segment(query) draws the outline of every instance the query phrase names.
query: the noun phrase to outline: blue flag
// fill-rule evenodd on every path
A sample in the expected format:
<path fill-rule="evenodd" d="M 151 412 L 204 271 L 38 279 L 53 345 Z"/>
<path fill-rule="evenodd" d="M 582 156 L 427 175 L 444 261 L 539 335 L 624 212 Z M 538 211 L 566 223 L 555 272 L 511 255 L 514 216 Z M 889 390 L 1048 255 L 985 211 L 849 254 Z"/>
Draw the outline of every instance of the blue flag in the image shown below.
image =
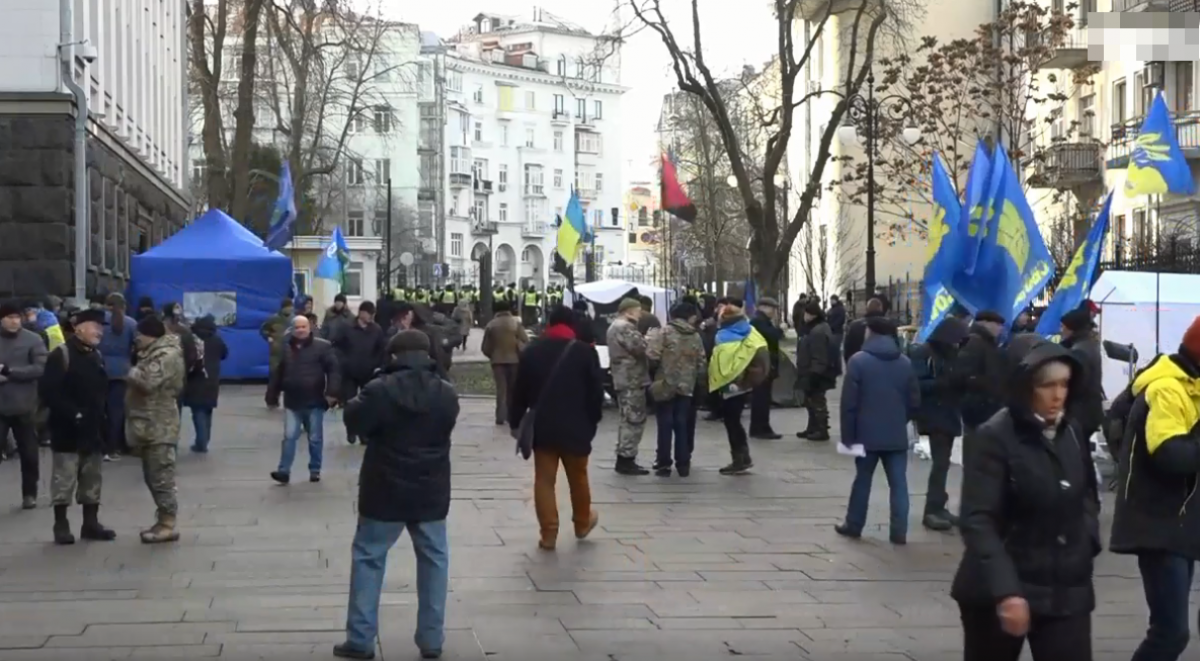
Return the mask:
<path fill-rule="evenodd" d="M 756 285 L 753 278 L 747 278 L 744 282 L 743 307 L 744 311 L 747 316 L 752 316 L 755 310 L 757 299 Z"/>
<path fill-rule="evenodd" d="M 962 221 L 956 231 L 959 241 L 959 247 L 955 256 L 960 271 L 968 275 L 973 274 L 976 268 L 984 236 L 982 231 L 996 211 L 993 205 L 1003 186 L 1003 178 L 1006 172 L 1004 167 L 995 167 L 996 159 L 990 154 L 984 142 L 979 140 L 969 172 L 961 214 Z"/>
<path fill-rule="evenodd" d="M 279 194 L 274 209 L 264 245 L 271 250 L 280 250 L 292 240 L 294 224 L 297 214 L 294 196 L 294 192 L 289 163 L 284 160 L 279 180 Z"/>
<path fill-rule="evenodd" d="M 345 269 L 349 262 L 350 253 L 340 228 L 334 229 L 329 243 L 326 247 L 314 273 L 314 277 L 319 278 L 338 281 L 344 287 L 344 281 Z"/>
<path fill-rule="evenodd" d="M 925 342 L 929 335 L 953 308 L 954 299 L 943 283 L 949 280 L 957 261 L 960 237 L 957 232 L 961 217 L 961 204 L 955 187 L 944 167 L 939 154 L 933 155 L 931 184 L 932 188 L 933 215 L 928 224 L 928 243 L 923 281 L 922 304 L 922 316 L 917 341 Z"/>
<path fill-rule="evenodd" d="M 1134 142 L 1130 156 L 1125 187 L 1126 197 L 1171 193 L 1183 195 L 1195 194 L 1195 186 L 1189 166 L 1179 146 L 1175 130 L 1161 91 L 1156 96 Z"/>
<path fill-rule="evenodd" d="M 1063 315 L 1080 307 L 1087 298 L 1095 278 L 1110 222 L 1110 209 L 1112 198 L 1111 192 L 1106 199 L 1089 232 L 1077 249 L 1058 286 L 1051 301 L 1039 320 L 1036 330 L 1038 334 L 1051 338 L 1058 336 L 1061 329 L 1061 319 Z"/>

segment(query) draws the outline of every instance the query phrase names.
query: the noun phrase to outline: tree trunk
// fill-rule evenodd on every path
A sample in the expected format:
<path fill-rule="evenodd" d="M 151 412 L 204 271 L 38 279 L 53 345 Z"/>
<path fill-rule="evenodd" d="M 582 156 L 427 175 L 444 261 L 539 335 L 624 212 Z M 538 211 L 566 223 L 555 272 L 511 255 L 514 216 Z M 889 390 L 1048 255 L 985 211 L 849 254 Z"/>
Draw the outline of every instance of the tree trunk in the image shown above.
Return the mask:
<path fill-rule="evenodd" d="M 237 106 L 234 114 L 236 123 L 231 158 L 231 169 L 232 189 L 228 207 L 231 216 L 244 222 L 249 207 L 250 159 L 254 121 L 254 94 L 257 58 L 257 39 L 261 12 L 265 0 L 246 0 L 243 11 L 242 58 L 240 64 L 240 78 L 237 91 Z"/>
<path fill-rule="evenodd" d="M 778 298 L 779 293 L 779 269 L 776 262 L 776 249 L 778 241 L 777 230 L 773 231 L 775 224 L 763 222 L 763 208 L 756 204 L 746 211 L 752 217 L 751 228 L 758 227 L 762 230 L 752 230 L 750 246 L 751 276 L 755 280 L 757 298 L 768 297 Z"/>
<path fill-rule="evenodd" d="M 194 0 L 189 28 L 193 75 L 197 77 L 203 112 L 201 140 L 205 158 L 205 174 L 204 191 L 210 208 L 228 208 L 229 194 L 226 167 L 227 162 L 223 141 L 223 130 L 219 94 L 219 80 L 223 43 L 223 31 L 219 27 L 217 33 L 212 35 L 215 71 L 209 68 L 207 58 L 206 8 L 204 0 Z M 217 22 L 220 27 L 224 24 L 227 7 L 222 3 L 217 9 Z"/>

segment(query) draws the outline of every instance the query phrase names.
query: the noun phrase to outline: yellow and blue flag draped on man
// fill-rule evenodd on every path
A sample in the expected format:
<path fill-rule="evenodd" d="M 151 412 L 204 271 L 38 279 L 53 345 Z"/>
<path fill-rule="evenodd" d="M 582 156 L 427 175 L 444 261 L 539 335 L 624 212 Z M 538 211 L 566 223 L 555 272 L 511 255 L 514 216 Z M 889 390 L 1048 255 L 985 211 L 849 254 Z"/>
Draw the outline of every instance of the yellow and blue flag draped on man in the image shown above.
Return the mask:
<path fill-rule="evenodd" d="M 1065 314 L 1080 307 L 1087 298 L 1096 275 L 1101 254 L 1110 223 L 1110 210 L 1112 198 L 1111 192 L 1106 199 L 1090 230 L 1075 252 L 1073 258 L 1060 281 L 1052 299 L 1040 319 L 1036 329 L 1037 333 L 1050 338 L 1054 338 L 1059 335 L 1061 328 L 1061 318 Z"/>
<path fill-rule="evenodd" d="M 752 362 L 758 350 L 766 348 L 767 344 L 765 338 L 743 317 L 735 322 L 719 329 L 716 335 L 714 347 L 708 370 L 709 384 L 709 393 L 729 388 L 742 375 Z"/>
<path fill-rule="evenodd" d="M 977 232 L 982 239 L 973 273 L 957 272 L 948 288 L 970 311 L 991 310 L 1003 316 L 1007 324 L 1040 293 L 1053 274 L 1052 258 L 1046 247 L 1024 194 L 1023 188 L 1002 146 L 998 146 L 992 159 L 993 181 L 998 169 L 1001 183 L 997 188 L 998 194 L 992 198 L 987 222 L 979 225 Z"/>
<path fill-rule="evenodd" d="M 556 251 L 567 264 L 573 264 L 576 260 L 582 246 L 590 237 L 590 232 L 587 226 L 585 216 L 577 191 L 573 190 L 565 212 L 563 220 L 559 225 L 557 233 L 557 244 Z"/>
<path fill-rule="evenodd" d="M 1126 196 L 1157 195 L 1168 193 L 1191 195 L 1195 193 L 1195 186 L 1190 169 L 1179 146 L 1175 130 L 1161 91 L 1156 96 L 1133 144 L 1131 152 L 1125 187 Z"/>
<path fill-rule="evenodd" d="M 932 161 L 931 176 L 933 209 L 933 215 L 928 224 L 928 243 L 923 281 L 922 320 L 917 337 L 917 342 L 924 342 L 932 331 L 946 316 L 953 307 L 954 299 L 943 283 L 950 279 L 957 257 L 954 253 L 959 249 L 954 236 L 960 222 L 961 206 L 957 191 L 942 163 L 940 156 L 935 152 Z"/>

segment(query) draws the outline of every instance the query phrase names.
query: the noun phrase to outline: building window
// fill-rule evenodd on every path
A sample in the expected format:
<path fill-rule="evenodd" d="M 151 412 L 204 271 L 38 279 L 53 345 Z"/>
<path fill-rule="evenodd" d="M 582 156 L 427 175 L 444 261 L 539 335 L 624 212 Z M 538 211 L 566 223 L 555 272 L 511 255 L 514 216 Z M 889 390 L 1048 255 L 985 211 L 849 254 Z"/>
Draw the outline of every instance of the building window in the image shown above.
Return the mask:
<path fill-rule="evenodd" d="M 511 112 L 514 106 L 513 100 L 514 94 L 513 95 L 514 88 L 509 86 L 498 86 L 498 111 Z"/>
<path fill-rule="evenodd" d="M 543 171 L 541 165 L 530 164 L 524 165 L 524 173 L 525 195 L 544 195 L 544 190 Z"/>
<path fill-rule="evenodd" d="M 605 263 L 606 253 L 604 245 L 596 245 L 594 248 L 594 264 L 600 265 Z"/>
<path fill-rule="evenodd" d="M 585 118 L 586 114 L 586 99 L 578 98 L 576 101 L 576 105 L 575 116 L 581 119 Z"/>
<path fill-rule="evenodd" d="M 532 252 L 529 246 L 523 249 L 521 255 L 521 259 L 522 263 L 528 263 L 532 261 Z"/>
<path fill-rule="evenodd" d="M 483 140 L 483 127 L 481 121 L 474 121 L 474 141 L 479 142 Z"/>
<path fill-rule="evenodd" d="M 192 183 L 200 183 L 204 181 L 206 177 L 206 161 L 203 159 L 192 159 Z"/>
<path fill-rule="evenodd" d="M 525 133 L 525 148 L 535 148 L 535 129 L 531 128 L 526 128 Z"/>
<path fill-rule="evenodd" d="M 527 91 L 525 94 L 525 109 L 531 111 L 536 110 L 536 93 L 533 91 Z"/>
<path fill-rule="evenodd" d="M 600 134 L 588 131 L 577 131 L 575 135 L 576 151 L 584 153 L 600 154 L 602 145 L 602 137 Z"/>
<path fill-rule="evenodd" d="M 466 174 L 470 173 L 469 165 L 467 161 L 469 154 L 465 148 L 458 146 L 452 146 L 450 150 L 450 173 L 457 174 Z"/>
<path fill-rule="evenodd" d="M 392 130 L 393 118 L 393 113 L 391 109 L 385 106 L 378 106 L 374 108 L 373 120 L 375 133 L 388 134 Z"/>
<path fill-rule="evenodd" d="M 1151 249 L 1152 239 L 1145 209 L 1137 209 L 1132 212 L 1133 220 L 1133 234 L 1132 239 L 1135 255 L 1140 258 L 1148 258 L 1151 254 Z"/>
<path fill-rule="evenodd" d="M 602 119 L 603 115 L 603 104 L 601 100 L 594 100 L 593 107 L 593 119 L 597 120 Z"/>
<path fill-rule="evenodd" d="M 553 109 L 555 118 L 556 117 L 566 116 L 565 107 L 565 99 L 563 94 L 554 94 L 554 107 Z"/>
<path fill-rule="evenodd" d="M 1064 132 L 1063 111 L 1061 107 L 1050 110 L 1049 114 L 1050 126 L 1050 140 L 1051 144 L 1057 144 L 1064 139 Z"/>
<path fill-rule="evenodd" d="M 1123 124 L 1128 120 L 1127 109 L 1127 87 L 1125 79 L 1120 79 L 1114 83 L 1113 87 L 1112 110 L 1112 119 L 1114 124 Z"/>
<path fill-rule="evenodd" d="M 508 221 L 508 203 L 500 202 L 498 208 L 498 221 L 502 223 Z"/>
<path fill-rule="evenodd" d="M 556 189 L 561 189 L 563 186 L 563 169 L 555 169 L 553 172 L 553 187 Z"/>
<path fill-rule="evenodd" d="M 296 270 L 293 274 L 293 282 L 297 296 L 307 296 L 310 290 L 309 282 L 310 276 L 308 270 Z"/>
<path fill-rule="evenodd" d="M 390 164 L 390 159 L 375 159 L 375 177 L 376 183 L 382 185 L 390 181 L 390 175 L 391 171 Z"/>
<path fill-rule="evenodd" d="M 473 166 L 473 174 L 476 179 L 488 180 L 488 163 L 486 159 L 475 159 Z"/>
<path fill-rule="evenodd" d="M 340 292 L 349 297 L 362 297 L 362 276 L 363 266 L 362 262 L 355 262 L 350 262 L 346 271 L 345 284 L 345 288 Z"/>
<path fill-rule="evenodd" d="M 508 180 L 508 168 L 507 164 L 500 164 L 498 167 L 498 192 L 504 192 L 507 190 Z"/>
<path fill-rule="evenodd" d="M 362 185 L 365 181 L 365 174 L 362 160 L 357 158 L 352 158 L 348 160 L 347 180 L 348 185 Z"/>
<path fill-rule="evenodd" d="M 473 203 L 472 216 L 476 221 L 483 221 L 487 220 L 486 199 L 481 197 L 475 199 Z"/>
<path fill-rule="evenodd" d="M 1177 113 L 1190 111 L 1194 108 L 1193 95 L 1194 86 L 1193 73 L 1194 67 L 1192 61 L 1180 61 L 1174 63 L 1175 74 L 1174 89 L 1174 103 L 1172 110 Z"/>
<path fill-rule="evenodd" d="M 463 252 L 464 238 L 463 233 L 451 233 L 450 248 L 451 256 L 456 257 L 462 257 Z"/>
<path fill-rule="evenodd" d="M 509 144 L 509 131 L 507 125 L 501 125 L 501 146 L 507 147 Z"/>
<path fill-rule="evenodd" d="M 563 152 L 563 131 L 554 131 L 553 136 L 553 148 L 555 152 Z"/>
<path fill-rule="evenodd" d="M 1090 94 L 1080 98 L 1078 106 L 1078 119 L 1079 125 L 1078 129 L 1080 137 L 1088 138 L 1096 136 L 1094 128 L 1095 123 L 1094 119 L 1095 115 L 1095 94 Z"/>
<path fill-rule="evenodd" d="M 1127 241 L 1126 215 L 1121 214 L 1116 216 L 1115 223 L 1115 230 L 1112 243 L 1112 249 L 1113 259 L 1118 262 L 1122 261 L 1124 256 L 1124 247 Z"/>
<path fill-rule="evenodd" d="M 603 210 L 599 209 L 595 209 L 593 212 L 593 227 L 602 227 L 604 220 L 604 214 Z"/>
<path fill-rule="evenodd" d="M 556 63 L 556 71 L 558 76 L 563 77 L 567 77 L 567 65 L 565 56 L 560 56 Z"/>
<path fill-rule="evenodd" d="M 356 58 L 351 57 L 346 60 L 345 67 L 345 74 L 350 81 L 357 81 L 360 73 L 360 65 Z M 240 71 L 239 67 L 230 67 L 233 69 Z M 240 56 L 237 60 L 240 61 Z"/>
<path fill-rule="evenodd" d="M 638 225 L 642 227 L 648 226 L 649 222 L 648 211 L 646 207 L 638 207 Z"/>
<path fill-rule="evenodd" d="M 478 85 L 475 89 L 472 96 L 475 103 L 478 104 L 482 104 L 484 101 L 484 93 L 482 85 Z"/>
<path fill-rule="evenodd" d="M 353 110 L 353 116 L 350 123 L 349 132 L 352 133 L 362 133 L 366 131 L 367 127 L 367 121 L 364 110 Z"/>
<path fill-rule="evenodd" d="M 594 184 L 594 189 L 595 193 L 603 193 L 603 177 L 602 173 L 596 173 L 593 178 Z"/>
<path fill-rule="evenodd" d="M 446 81 L 447 88 L 452 91 L 458 92 L 462 92 L 462 77 L 461 73 L 452 71 L 447 74 Z"/>
<path fill-rule="evenodd" d="M 531 227 L 540 222 L 542 222 L 545 211 L 545 200 L 539 199 L 526 200 L 525 209 L 525 221 L 526 225 Z"/>
<path fill-rule="evenodd" d="M 347 212 L 347 218 L 345 230 L 347 236 L 356 237 L 360 237 L 365 236 L 365 218 L 363 210 L 352 210 Z"/>

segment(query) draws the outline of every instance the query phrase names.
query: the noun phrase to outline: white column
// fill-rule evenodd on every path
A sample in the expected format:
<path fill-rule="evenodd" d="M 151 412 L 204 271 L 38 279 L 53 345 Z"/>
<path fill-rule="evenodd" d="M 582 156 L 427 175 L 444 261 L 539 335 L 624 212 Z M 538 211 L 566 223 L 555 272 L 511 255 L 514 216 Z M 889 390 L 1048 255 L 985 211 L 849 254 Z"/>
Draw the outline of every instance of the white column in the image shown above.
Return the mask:
<path fill-rule="evenodd" d="M 125 36 L 122 46 L 121 62 L 124 73 L 121 93 L 124 115 L 124 123 L 122 134 L 130 147 L 135 147 L 137 135 L 134 122 L 136 113 L 135 80 L 136 69 L 133 56 L 135 40 L 134 29 L 136 24 L 134 11 L 133 0 L 116 0 L 121 3 L 123 18 L 123 31 Z"/>

